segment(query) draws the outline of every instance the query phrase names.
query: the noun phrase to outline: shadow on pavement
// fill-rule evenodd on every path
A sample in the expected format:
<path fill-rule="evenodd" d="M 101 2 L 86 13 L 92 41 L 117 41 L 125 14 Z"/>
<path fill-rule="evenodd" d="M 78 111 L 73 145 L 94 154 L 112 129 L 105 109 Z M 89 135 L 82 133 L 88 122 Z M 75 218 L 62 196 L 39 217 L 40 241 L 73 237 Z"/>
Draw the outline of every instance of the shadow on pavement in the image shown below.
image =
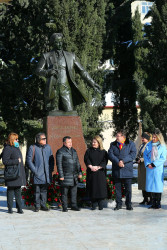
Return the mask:
<path fill-rule="evenodd" d="M 0 201 L 0 207 L 7 207 L 7 201 Z"/>
<path fill-rule="evenodd" d="M 4 210 L 6 209 L 0 209 L 0 212 L 4 212 L 7 213 L 8 211 L 8 209 Z"/>

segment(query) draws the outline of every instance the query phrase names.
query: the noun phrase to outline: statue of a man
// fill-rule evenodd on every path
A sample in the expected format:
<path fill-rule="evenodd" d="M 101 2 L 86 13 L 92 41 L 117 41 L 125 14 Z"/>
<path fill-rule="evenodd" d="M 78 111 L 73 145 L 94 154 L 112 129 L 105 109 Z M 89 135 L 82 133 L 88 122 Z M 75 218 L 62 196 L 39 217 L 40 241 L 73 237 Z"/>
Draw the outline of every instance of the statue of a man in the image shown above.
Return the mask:
<path fill-rule="evenodd" d="M 84 80 L 86 80 L 89 85 L 94 88 L 94 90 L 99 92 L 100 88 L 85 70 L 79 62 L 76 57 L 74 53 L 69 52 L 62 50 L 63 40 L 63 35 L 60 33 L 53 33 L 50 39 L 50 43 L 53 47 L 52 51 L 43 54 L 37 66 L 36 73 L 38 75 L 43 76 L 47 78 L 45 93 L 45 99 L 46 109 L 49 111 L 53 111 L 62 110 L 66 112 L 72 111 L 74 110 L 74 106 L 82 103 L 87 101 L 87 98 L 84 92 L 78 85 L 75 81 L 74 74 L 74 67 Z"/>

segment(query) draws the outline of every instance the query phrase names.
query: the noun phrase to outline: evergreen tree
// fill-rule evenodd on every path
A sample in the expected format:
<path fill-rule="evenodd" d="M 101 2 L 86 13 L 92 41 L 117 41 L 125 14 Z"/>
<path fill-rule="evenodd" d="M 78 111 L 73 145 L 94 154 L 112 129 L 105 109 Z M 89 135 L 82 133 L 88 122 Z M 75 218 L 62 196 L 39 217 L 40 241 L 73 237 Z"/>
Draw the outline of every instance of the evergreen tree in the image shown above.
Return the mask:
<path fill-rule="evenodd" d="M 1 21 L 0 29 L 0 33 L 5 35 L 2 40 L 4 48 L 2 51 L 2 57 L 7 66 L 1 70 L 1 75 L 2 79 L 0 88 L 1 90 L 1 104 L 2 102 L 1 110 L 2 116 L 7 126 L 6 132 L 7 134 L 13 130 L 19 133 L 22 138 L 25 128 L 24 124 L 26 120 L 40 119 L 42 114 L 42 81 L 36 81 L 36 77 L 32 75 L 33 71 L 33 64 L 32 59 L 38 51 L 37 45 L 43 47 L 45 43 L 43 42 L 42 35 L 42 29 L 45 29 L 46 20 L 48 20 L 45 14 L 43 18 L 44 20 L 43 25 L 40 20 L 41 6 L 40 7 L 41 2 L 37 5 L 38 1 L 19 0 L 11 2 L 13 3 L 6 10 L 4 17 Z M 39 125 L 40 129 L 42 125 L 40 121 Z M 36 128 L 36 121 L 34 121 L 35 126 Z M 33 133 L 33 126 L 31 126 L 32 130 Z"/>
<path fill-rule="evenodd" d="M 136 104 L 136 85 L 133 80 L 134 68 L 134 57 L 133 50 L 128 47 L 129 42 L 133 40 L 132 32 L 131 9 L 131 1 L 118 1 L 110 0 L 110 13 L 112 13 L 112 27 L 109 31 L 107 44 L 110 44 L 111 51 L 109 48 L 108 51 L 108 55 L 105 55 L 105 58 L 113 58 L 115 70 L 113 75 L 108 75 L 109 79 L 107 79 L 108 86 L 110 81 L 110 86 L 107 87 L 113 92 L 115 96 L 113 114 L 113 123 L 114 133 L 121 129 L 126 129 L 127 134 L 130 138 L 134 139 L 136 135 L 138 126 L 138 120 Z"/>
<path fill-rule="evenodd" d="M 1 102 L 0 105 L 0 134 L 1 140 L 2 138 L 4 142 L 5 138 L 5 131 L 7 127 L 5 122 L 4 121 L 2 117 L 1 110 Z M 3 35 L 4 34 L 0 33 L 0 72 L 3 68 L 7 67 L 7 66 L 3 60 L 2 60 L 1 56 L 1 52 L 3 49 L 3 44 L 1 38 L 2 40 Z M 0 23 L 3 18 L 7 8 L 8 7 L 4 4 L 0 3 Z M 0 82 L 2 82 L 1 73 L 0 75 Z M 0 91 L 1 93 L 1 89 Z"/>
<path fill-rule="evenodd" d="M 147 44 L 147 40 L 145 38 L 144 29 L 143 31 L 143 26 L 140 19 L 140 14 L 138 10 L 139 9 L 137 9 L 133 18 L 132 19 L 132 27 L 133 39 L 133 43 L 134 61 L 134 80 L 136 84 L 137 88 L 137 94 L 138 92 L 137 99 L 139 102 L 140 104 L 140 94 L 138 94 L 142 92 L 143 82 L 143 80 L 146 76 L 145 71 L 143 70 L 145 63 L 145 59 L 147 55 L 148 51 L 147 47 L 145 45 Z M 140 111 L 140 117 L 141 115 L 142 111 Z M 141 110 L 141 106 L 140 109 Z"/>
<path fill-rule="evenodd" d="M 2 51 L 1 56 L 8 67 L 1 69 L 1 75 L 2 79 L 0 85 L 0 89 L 1 111 L 3 119 L 7 125 L 6 134 L 15 129 L 23 138 L 32 130 L 35 132 L 42 127 L 42 118 L 47 115 L 44 106 L 44 99 L 45 79 L 37 76 L 33 74 L 35 68 L 41 54 L 50 50 L 48 41 L 48 37 L 54 32 L 62 32 L 64 36 L 64 49 L 74 52 L 80 59 L 81 63 L 97 81 L 97 83 L 103 84 L 103 74 L 96 69 L 102 56 L 102 50 L 105 21 L 105 14 L 106 0 L 79 0 L 15 0 L 6 10 L 5 15 L 2 19 L 0 25 L 0 33 L 4 34 L 3 43 L 4 48 Z M 101 106 L 102 96 L 93 92 L 89 87 L 85 87 L 85 84 L 77 74 L 76 79 L 83 87 L 89 96 L 89 102 L 78 107 L 77 108 L 83 123 L 83 129 L 87 138 L 92 136 L 92 131 L 99 132 L 101 128 L 97 127 L 97 122 L 93 123 L 98 119 L 99 108 L 96 109 L 96 105 Z"/>
<path fill-rule="evenodd" d="M 148 43 L 147 48 L 148 48 L 148 52 L 144 58 L 142 68 L 145 74 L 141 77 L 137 73 L 137 79 L 142 79 L 141 82 L 139 92 L 139 98 L 141 109 L 141 115 L 143 123 L 143 129 L 148 131 L 152 131 L 156 127 L 160 128 L 163 134 L 166 141 L 167 141 L 166 126 L 167 102 L 167 47 L 167 33 L 166 29 L 167 25 L 167 5 L 166 1 L 162 0 L 157 0 L 153 6 L 150 12 L 152 19 L 151 25 L 145 27 L 146 37 L 148 39 Z"/>

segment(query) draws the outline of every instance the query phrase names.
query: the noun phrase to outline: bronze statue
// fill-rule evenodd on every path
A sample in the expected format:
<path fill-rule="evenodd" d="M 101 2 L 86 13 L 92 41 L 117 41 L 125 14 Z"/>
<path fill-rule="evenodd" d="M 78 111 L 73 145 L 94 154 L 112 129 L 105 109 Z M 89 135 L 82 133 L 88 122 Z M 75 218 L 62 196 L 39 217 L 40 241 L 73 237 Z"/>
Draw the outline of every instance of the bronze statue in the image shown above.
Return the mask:
<path fill-rule="evenodd" d="M 74 67 L 82 77 L 82 78 L 86 80 L 89 85 L 95 89 L 93 90 L 100 92 L 100 88 L 85 70 L 79 62 L 74 53 L 69 52 L 62 50 L 63 40 L 63 35 L 60 33 L 53 33 L 50 39 L 50 43 L 53 47 L 52 51 L 43 54 L 37 66 L 36 73 L 37 75 L 46 77 L 47 79 L 46 87 L 45 92 L 45 99 L 46 109 L 49 111 L 55 111 L 62 110 L 66 112 L 72 111 L 74 110 L 74 106 L 82 103 L 87 101 L 87 98 L 83 90 L 79 87 L 75 81 L 74 76 Z"/>

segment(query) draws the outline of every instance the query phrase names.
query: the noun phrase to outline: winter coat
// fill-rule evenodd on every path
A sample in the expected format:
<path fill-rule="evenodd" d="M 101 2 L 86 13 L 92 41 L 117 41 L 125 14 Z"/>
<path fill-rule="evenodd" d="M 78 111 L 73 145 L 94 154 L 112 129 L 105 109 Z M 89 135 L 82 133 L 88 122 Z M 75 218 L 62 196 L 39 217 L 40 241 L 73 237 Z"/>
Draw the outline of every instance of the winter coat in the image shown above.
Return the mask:
<path fill-rule="evenodd" d="M 64 176 L 64 180 L 62 181 L 60 181 L 60 185 L 63 186 L 73 186 L 77 184 L 78 182 L 78 175 L 81 175 L 82 173 L 81 168 L 76 150 L 74 148 L 68 149 L 68 148 L 64 146 L 58 150 L 56 154 L 56 161 L 57 169 L 59 174 L 59 178 L 63 178 Z"/>
<path fill-rule="evenodd" d="M 22 154 L 19 148 L 13 147 L 15 146 L 6 145 L 3 151 L 2 158 L 3 164 L 6 166 L 4 167 L 8 166 L 15 165 L 19 164 L 19 160 L 17 159 L 21 158 L 20 169 L 20 177 L 19 175 L 18 179 L 9 181 L 5 181 L 5 185 L 9 187 L 18 187 L 25 186 L 26 184 L 25 171 L 23 163 Z"/>
<path fill-rule="evenodd" d="M 108 160 L 107 152 L 104 150 L 100 150 L 98 147 L 97 149 L 92 147 L 86 151 L 84 158 L 84 161 L 87 168 L 87 174 L 86 183 L 87 195 L 92 199 L 102 199 L 107 198 L 107 185 L 105 171 Z M 97 166 L 103 167 L 102 168 L 95 172 L 91 171 L 91 170 L 88 166 L 88 165 Z"/>
<path fill-rule="evenodd" d="M 133 161 L 136 157 L 136 147 L 134 143 L 128 139 L 127 138 L 121 150 L 119 148 L 119 143 L 116 141 L 112 142 L 108 151 L 108 155 L 109 159 L 112 163 L 112 176 L 115 178 L 132 178 L 133 176 Z M 124 163 L 124 167 L 119 167 L 118 164 L 121 159 Z"/>
<path fill-rule="evenodd" d="M 33 174 L 33 180 L 34 184 L 39 184 L 37 185 L 44 184 L 49 184 L 52 180 L 52 173 L 54 169 L 54 159 L 51 148 L 48 144 L 44 145 L 36 144 L 35 145 L 31 145 L 28 151 L 26 159 L 27 161 L 28 166 L 31 170 Z M 34 160 L 33 157 L 33 149 L 34 151 Z"/>
<path fill-rule="evenodd" d="M 144 145 L 142 143 L 139 147 L 139 148 L 138 152 L 137 157 L 138 158 L 140 159 L 140 163 L 138 165 L 138 188 L 139 190 L 143 190 L 144 192 L 146 185 L 146 169 L 145 167 L 143 155 L 146 148 L 146 145 L 149 143 L 146 143 L 143 148 L 142 147 Z M 141 151 L 141 147 L 143 149 Z"/>
<path fill-rule="evenodd" d="M 149 192 L 158 193 L 162 193 L 163 191 L 164 170 L 164 163 L 166 160 L 166 149 L 165 145 L 161 145 L 160 143 L 157 147 L 158 149 L 158 159 L 157 159 L 154 161 L 151 160 L 152 142 L 152 141 L 148 143 L 146 148 L 144 152 L 144 161 L 146 168 L 146 191 Z M 156 166 L 151 169 L 147 167 L 147 166 L 152 163 Z"/>

